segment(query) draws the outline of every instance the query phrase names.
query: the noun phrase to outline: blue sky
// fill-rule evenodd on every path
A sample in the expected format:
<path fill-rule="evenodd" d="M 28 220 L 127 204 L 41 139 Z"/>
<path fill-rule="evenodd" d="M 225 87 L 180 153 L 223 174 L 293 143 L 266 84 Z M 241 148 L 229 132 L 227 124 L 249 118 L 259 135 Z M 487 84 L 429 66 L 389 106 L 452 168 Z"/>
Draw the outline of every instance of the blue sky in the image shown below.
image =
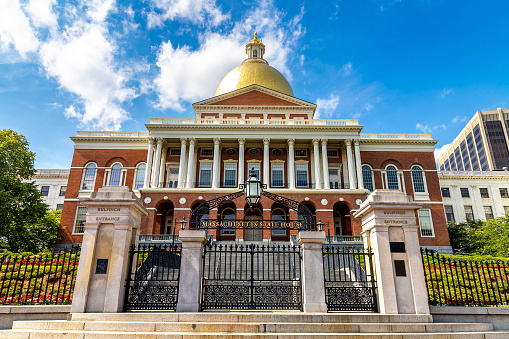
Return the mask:
<path fill-rule="evenodd" d="M 266 46 L 265 58 L 288 78 L 297 97 L 318 104 L 319 118 L 359 119 L 366 133 L 433 133 L 438 148 L 450 143 L 476 111 L 508 107 L 509 74 L 509 27 L 506 23 L 509 1 L 403 0 L 280 1 L 149 0 L 139 1 L 93 0 L 1 0 L 0 5 L 0 128 L 11 128 L 25 135 L 37 155 L 36 168 L 64 168 L 70 166 L 73 148 L 70 138 L 79 130 L 106 130 L 143 131 L 150 117 L 181 118 L 194 116 L 191 104 L 214 95 L 216 87 L 227 72 L 241 63 L 245 56 L 244 47 L 256 29 Z"/>

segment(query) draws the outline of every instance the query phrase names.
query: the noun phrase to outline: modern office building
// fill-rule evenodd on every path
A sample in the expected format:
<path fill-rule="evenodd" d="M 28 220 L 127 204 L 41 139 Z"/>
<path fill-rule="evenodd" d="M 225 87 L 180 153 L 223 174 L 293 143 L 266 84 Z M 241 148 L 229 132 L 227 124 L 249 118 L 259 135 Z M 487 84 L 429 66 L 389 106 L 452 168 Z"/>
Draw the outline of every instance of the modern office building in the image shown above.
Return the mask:
<path fill-rule="evenodd" d="M 438 160 L 438 165 L 441 171 L 489 171 L 502 170 L 509 167 L 509 136 L 508 132 L 509 126 L 509 109 L 499 109 L 495 110 L 479 111 L 475 114 Z"/>
<path fill-rule="evenodd" d="M 64 229 L 61 233 L 64 243 L 81 243 L 87 210 L 79 201 L 104 186 L 128 186 L 140 197 L 150 214 L 142 219 L 141 235 L 175 234 L 178 230 L 178 222 L 184 219 L 192 223 L 191 212 L 198 204 L 238 191 L 252 170 L 265 186 L 266 190 L 305 205 L 325 225 L 324 230 L 331 236 L 361 236 L 361 221 L 352 216 L 373 189 L 390 189 L 403 191 L 423 206 L 416 214 L 421 228 L 420 240 L 423 247 L 450 248 L 440 189 L 433 152 L 436 141 L 428 134 L 361 134 L 363 127 L 357 120 L 335 120 L 313 119 L 317 105 L 295 97 L 289 81 L 264 59 L 265 47 L 256 37 L 246 45 L 247 60 L 228 73 L 220 83 L 214 96 L 193 104 L 195 118 L 177 119 L 153 118 L 145 125 L 148 130 L 137 132 L 80 131 L 73 138 L 74 152 L 61 222 Z M 263 195 L 255 209 L 251 210 L 244 199 L 236 199 L 211 210 L 204 218 L 217 221 L 285 222 L 299 219 L 297 212 Z M 289 240 L 293 230 L 277 229 L 238 229 L 227 227 L 208 231 L 217 240 Z"/>

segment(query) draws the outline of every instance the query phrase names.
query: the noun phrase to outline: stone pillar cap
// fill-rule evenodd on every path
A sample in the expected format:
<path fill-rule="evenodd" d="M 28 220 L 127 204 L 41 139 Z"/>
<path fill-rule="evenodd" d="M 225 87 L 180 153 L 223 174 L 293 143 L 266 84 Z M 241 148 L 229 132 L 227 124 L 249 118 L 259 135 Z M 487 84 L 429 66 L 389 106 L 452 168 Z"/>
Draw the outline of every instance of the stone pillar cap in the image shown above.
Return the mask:
<path fill-rule="evenodd" d="M 300 231 L 298 234 L 298 241 L 299 245 L 303 243 L 322 243 L 325 241 L 326 235 L 325 237 L 325 232 L 313 231 Z"/>
<path fill-rule="evenodd" d="M 125 186 L 108 186 L 101 188 L 96 192 L 91 193 L 90 197 L 84 198 L 80 198 L 79 202 L 85 206 L 94 205 L 112 205 L 117 204 L 121 206 L 124 205 L 134 205 L 139 210 L 142 215 L 148 215 L 148 212 L 141 201 L 129 187 Z"/>
<path fill-rule="evenodd" d="M 412 198 L 402 191 L 396 190 L 381 189 L 377 189 L 370 194 L 367 198 L 360 206 L 358 210 L 354 213 L 354 217 L 357 218 L 362 217 L 362 216 L 376 207 L 380 208 L 403 209 L 412 209 L 416 210 L 422 208 L 422 203 L 415 202 Z"/>

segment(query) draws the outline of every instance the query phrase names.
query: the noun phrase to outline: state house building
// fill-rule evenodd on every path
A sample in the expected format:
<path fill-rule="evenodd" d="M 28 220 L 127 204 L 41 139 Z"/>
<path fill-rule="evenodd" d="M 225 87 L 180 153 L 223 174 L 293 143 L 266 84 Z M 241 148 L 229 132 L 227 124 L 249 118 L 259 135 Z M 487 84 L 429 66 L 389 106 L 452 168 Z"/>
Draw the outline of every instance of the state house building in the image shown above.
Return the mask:
<path fill-rule="evenodd" d="M 324 225 L 324 230 L 332 239 L 339 240 L 361 235 L 361 221 L 352 214 L 374 189 L 399 189 L 423 204 L 417 215 L 421 231 L 421 245 L 430 248 L 450 248 L 440 189 L 433 152 L 436 141 L 428 134 L 361 134 L 363 127 L 357 120 L 336 120 L 314 119 L 316 105 L 295 97 L 292 88 L 283 75 L 264 60 L 265 45 L 255 36 L 246 46 L 247 60 L 227 74 L 218 86 L 215 96 L 192 104 L 196 117 L 183 119 L 151 118 L 144 132 L 79 131 L 73 139 L 74 152 L 61 220 L 63 243 L 81 243 L 87 209 L 79 204 L 80 199 L 105 186 L 128 186 L 140 197 L 150 214 L 142 219 L 141 235 L 160 235 L 178 233 L 180 219 L 189 220 L 192 209 L 202 202 L 239 191 L 238 186 L 246 181 L 251 170 L 267 186 L 266 190 L 306 205 Z M 244 220 L 285 221 L 298 220 L 297 212 L 263 196 L 253 211 L 241 197 L 208 212 L 209 220 Z M 207 231 L 217 240 L 288 240 L 292 231 L 283 229 L 240 229 L 224 228 Z"/>

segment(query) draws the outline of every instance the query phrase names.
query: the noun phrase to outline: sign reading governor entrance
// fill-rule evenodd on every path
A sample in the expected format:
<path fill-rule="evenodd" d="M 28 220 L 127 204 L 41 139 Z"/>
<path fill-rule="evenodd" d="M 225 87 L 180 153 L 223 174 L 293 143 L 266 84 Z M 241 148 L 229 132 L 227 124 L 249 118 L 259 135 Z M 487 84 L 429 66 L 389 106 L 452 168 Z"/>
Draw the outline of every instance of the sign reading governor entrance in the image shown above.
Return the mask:
<path fill-rule="evenodd" d="M 304 229 L 305 225 L 300 221 L 284 221 L 262 220 L 244 220 L 232 221 L 210 220 L 200 222 L 200 228 L 229 228 L 248 229 L 252 228 L 256 229 L 260 228 L 267 229 Z"/>

